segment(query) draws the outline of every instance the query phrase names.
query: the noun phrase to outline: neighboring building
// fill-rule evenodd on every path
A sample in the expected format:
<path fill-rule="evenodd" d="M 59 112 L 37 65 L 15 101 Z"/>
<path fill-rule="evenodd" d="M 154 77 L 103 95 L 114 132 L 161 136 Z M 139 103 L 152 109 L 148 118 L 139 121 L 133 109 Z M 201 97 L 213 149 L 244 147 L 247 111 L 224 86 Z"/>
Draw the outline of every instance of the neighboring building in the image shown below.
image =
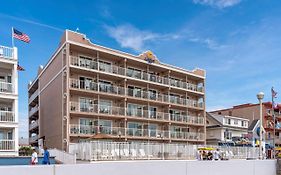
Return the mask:
<path fill-rule="evenodd" d="M 236 106 L 233 106 L 232 108 L 213 111 L 211 113 L 226 115 L 243 116 L 244 118 L 249 119 L 250 124 L 251 123 L 256 120 L 260 120 L 259 109 L 259 104 L 252 104 L 248 103 L 250 104 L 244 104 Z M 262 113 L 263 119 L 263 126 L 266 132 L 265 135 L 265 139 L 266 143 L 271 144 L 273 144 L 274 122 L 273 123 L 272 110 L 272 106 L 271 102 L 264 102 L 262 105 L 263 115 Z M 275 131 L 275 142 L 276 146 L 281 146 L 281 106 L 277 104 L 277 106 L 274 110 L 276 118 Z"/>
<path fill-rule="evenodd" d="M 3 46 L 0 46 L 0 156 L 17 156 L 18 154 L 18 95 L 18 86 L 17 57 L 17 48 L 11 48 Z"/>
<path fill-rule="evenodd" d="M 219 115 L 211 113 L 207 113 L 206 116 L 206 138 L 207 144 L 216 145 L 220 142 L 226 142 L 231 141 L 236 137 L 242 137 L 248 133 L 249 120 L 244 118 L 225 115 Z"/>
<path fill-rule="evenodd" d="M 67 150 L 70 143 L 75 143 L 88 140 L 97 139 L 112 141 L 171 142 L 205 144 L 205 71 L 200 69 L 189 71 L 159 62 L 153 53 L 148 51 L 138 56 L 93 44 L 82 34 L 66 30 L 60 43 L 59 47 L 45 67 L 39 71 L 35 80 L 29 84 L 30 134 L 30 141 L 31 145 L 37 145 L 37 140 L 43 139 L 47 146 Z"/>

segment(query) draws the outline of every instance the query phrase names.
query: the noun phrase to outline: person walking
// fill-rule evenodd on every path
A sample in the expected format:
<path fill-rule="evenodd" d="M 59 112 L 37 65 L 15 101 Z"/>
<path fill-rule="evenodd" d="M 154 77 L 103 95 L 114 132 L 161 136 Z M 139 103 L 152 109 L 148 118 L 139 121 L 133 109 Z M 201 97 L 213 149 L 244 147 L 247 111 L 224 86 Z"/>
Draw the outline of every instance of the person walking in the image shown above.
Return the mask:
<path fill-rule="evenodd" d="M 33 152 L 31 158 L 31 165 L 35 165 L 38 164 L 38 155 L 35 149 L 36 148 L 33 148 Z"/>
<path fill-rule="evenodd" d="M 48 164 L 49 166 L 50 162 L 50 156 L 49 151 L 48 151 L 46 146 L 44 146 L 44 154 L 42 164 L 46 164 L 44 165 Z"/>
<path fill-rule="evenodd" d="M 214 152 L 214 160 L 216 161 L 220 160 L 220 154 L 219 149 L 216 149 Z"/>

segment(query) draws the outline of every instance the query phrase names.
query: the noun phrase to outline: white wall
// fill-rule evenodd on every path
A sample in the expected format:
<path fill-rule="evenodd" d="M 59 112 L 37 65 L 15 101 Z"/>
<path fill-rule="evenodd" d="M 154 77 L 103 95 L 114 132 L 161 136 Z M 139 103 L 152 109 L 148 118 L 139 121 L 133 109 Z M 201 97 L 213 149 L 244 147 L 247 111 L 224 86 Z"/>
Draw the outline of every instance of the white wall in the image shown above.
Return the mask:
<path fill-rule="evenodd" d="M 14 175 L 60 175 L 76 175 L 78 174 L 89 175 L 93 174 L 98 175 L 167 175 L 175 174 L 174 175 L 237 175 L 276 175 L 276 160 L 241 160 L 219 161 L 197 161 L 175 160 L 158 161 L 154 161 L 124 161 L 100 162 L 96 162 L 89 164 L 64 165 L 36 166 L 0 166 L 0 170 L 1 174 Z"/>

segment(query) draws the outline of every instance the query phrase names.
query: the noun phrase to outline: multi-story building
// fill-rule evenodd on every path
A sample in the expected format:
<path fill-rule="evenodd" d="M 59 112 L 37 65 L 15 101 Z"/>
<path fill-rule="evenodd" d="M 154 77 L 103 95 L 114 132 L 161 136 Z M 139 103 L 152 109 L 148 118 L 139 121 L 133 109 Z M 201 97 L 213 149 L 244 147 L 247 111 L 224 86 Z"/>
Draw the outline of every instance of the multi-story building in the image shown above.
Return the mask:
<path fill-rule="evenodd" d="M 248 134 L 249 121 L 250 120 L 235 116 L 221 115 L 220 115 L 212 113 L 207 113 L 206 118 L 206 140 L 207 144 L 216 145 L 220 142 L 225 142 L 234 141 L 234 138 L 240 138 Z"/>
<path fill-rule="evenodd" d="M 0 46 L 0 156 L 18 156 L 18 82 L 17 61 L 17 47 L 11 48 L 3 46 Z"/>
<path fill-rule="evenodd" d="M 69 144 L 95 139 L 114 141 L 170 142 L 205 144 L 205 71 L 200 69 L 189 71 L 173 66 L 161 63 L 152 52 L 148 51 L 138 56 L 97 45 L 92 43 L 82 34 L 66 30 L 61 40 L 59 47 L 45 67 L 40 69 L 35 80 L 29 84 L 30 128 L 30 142 L 35 145 L 37 140 L 43 140 L 48 147 L 54 147 L 67 150 Z"/>
<path fill-rule="evenodd" d="M 243 105 L 234 106 L 231 108 L 214 111 L 210 112 L 213 113 L 224 115 L 228 115 L 241 116 L 248 119 L 250 123 L 255 122 L 260 119 L 259 110 L 259 104 L 241 104 Z M 265 130 L 265 139 L 266 143 L 271 144 L 273 144 L 274 132 L 274 121 L 272 115 L 272 103 L 270 102 L 265 102 L 262 104 L 263 118 L 263 127 Z M 275 127 L 275 142 L 276 146 L 281 146 L 281 106 L 279 105 L 278 104 L 276 108 L 275 106 L 274 113 L 276 118 Z"/>

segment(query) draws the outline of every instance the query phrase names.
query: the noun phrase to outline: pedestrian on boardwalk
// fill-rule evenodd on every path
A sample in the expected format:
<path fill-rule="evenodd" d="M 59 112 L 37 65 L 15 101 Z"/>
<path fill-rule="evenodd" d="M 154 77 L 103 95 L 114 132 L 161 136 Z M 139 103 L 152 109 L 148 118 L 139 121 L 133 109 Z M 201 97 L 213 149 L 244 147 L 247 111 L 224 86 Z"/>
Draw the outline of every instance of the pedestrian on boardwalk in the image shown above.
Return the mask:
<path fill-rule="evenodd" d="M 50 164 L 50 156 L 49 151 L 48 151 L 46 146 L 44 146 L 44 155 L 43 159 L 42 164 L 46 164 L 44 165 L 49 164 Z"/>
<path fill-rule="evenodd" d="M 35 165 L 38 164 L 38 155 L 35 149 L 36 148 L 33 148 L 33 152 L 31 158 L 31 165 Z"/>
<path fill-rule="evenodd" d="M 221 160 L 220 159 L 220 153 L 218 147 L 214 152 L 213 156 L 215 161 Z"/>

